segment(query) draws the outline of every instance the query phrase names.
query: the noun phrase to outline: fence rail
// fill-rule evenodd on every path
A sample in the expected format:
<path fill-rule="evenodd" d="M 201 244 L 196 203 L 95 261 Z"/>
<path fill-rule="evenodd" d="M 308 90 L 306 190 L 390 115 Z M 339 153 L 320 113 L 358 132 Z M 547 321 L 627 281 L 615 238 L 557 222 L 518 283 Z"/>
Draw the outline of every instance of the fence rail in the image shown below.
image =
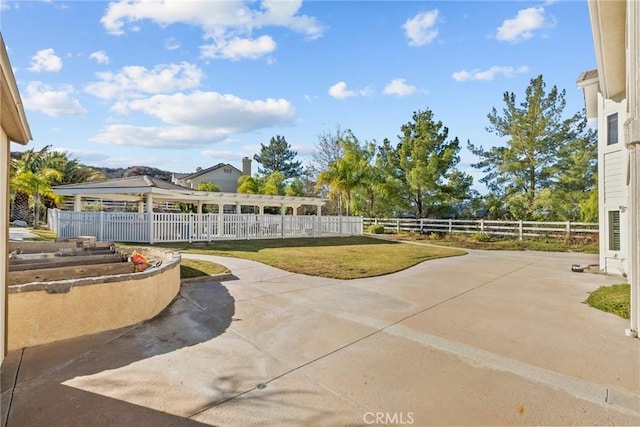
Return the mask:
<path fill-rule="evenodd" d="M 253 239 L 313 237 L 336 235 L 361 235 L 363 231 L 363 222 L 361 217 L 304 216 L 288 215 L 222 214 L 162 213 L 142 213 L 120 212 L 79 212 L 50 209 L 48 213 L 48 228 L 55 230 L 58 238 L 68 238 L 89 235 L 105 241 L 141 243 L 182 242 Z"/>
<path fill-rule="evenodd" d="M 373 224 L 383 225 L 387 232 L 411 231 L 423 234 L 428 233 L 457 233 L 464 234 L 483 233 L 489 235 L 518 237 L 521 241 L 524 238 L 536 238 L 550 236 L 567 238 L 576 237 L 584 237 L 598 235 L 598 223 L 566 222 L 513 221 L 489 220 L 428 219 L 382 218 L 363 218 L 363 224 L 365 228 Z"/>

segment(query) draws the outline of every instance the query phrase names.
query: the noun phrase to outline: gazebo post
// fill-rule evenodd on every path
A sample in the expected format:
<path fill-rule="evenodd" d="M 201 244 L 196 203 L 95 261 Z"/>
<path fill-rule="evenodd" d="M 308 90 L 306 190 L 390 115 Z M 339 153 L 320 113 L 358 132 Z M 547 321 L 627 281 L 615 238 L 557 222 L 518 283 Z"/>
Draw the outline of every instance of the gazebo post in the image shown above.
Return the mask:
<path fill-rule="evenodd" d="M 197 203 L 197 212 L 198 214 L 202 214 L 203 206 L 203 202 L 202 200 L 198 200 Z"/>
<path fill-rule="evenodd" d="M 241 204 L 240 202 L 236 202 L 236 214 L 241 214 Z"/>
<path fill-rule="evenodd" d="M 224 204 L 218 204 L 218 237 L 223 237 L 224 217 Z"/>
<path fill-rule="evenodd" d="M 82 208 L 82 198 L 81 194 L 76 194 L 74 197 L 74 211 L 77 212 L 81 212 Z"/>
<path fill-rule="evenodd" d="M 280 204 L 281 222 L 281 236 L 284 240 L 285 236 L 285 214 L 286 208 L 284 204 Z"/>
<path fill-rule="evenodd" d="M 147 200 L 146 204 L 148 219 L 149 242 L 150 244 L 154 244 L 153 237 L 153 232 L 154 228 L 153 219 L 153 197 L 151 193 L 150 192 L 147 196 Z"/>

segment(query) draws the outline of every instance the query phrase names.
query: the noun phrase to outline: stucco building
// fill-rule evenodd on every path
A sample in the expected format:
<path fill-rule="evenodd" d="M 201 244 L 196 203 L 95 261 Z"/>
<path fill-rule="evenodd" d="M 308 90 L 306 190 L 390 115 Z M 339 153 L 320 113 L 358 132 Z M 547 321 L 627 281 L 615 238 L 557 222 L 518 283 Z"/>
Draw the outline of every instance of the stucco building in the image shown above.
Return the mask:
<path fill-rule="evenodd" d="M 0 364 L 4 358 L 7 347 L 7 289 L 9 221 L 9 189 L 10 141 L 25 145 L 32 138 L 20 96 L 9 60 L 5 44 L 0 33 L 0 85 L 1 99 L 0 122 L 0 171 L 2 171 L 0 179 L 0 290 Z"/>
<path fill-rule="evenodd" d="M 207 182 L 213 183 L 219 187 L 221 192 L 232 193 L 237 192 L 239 178 L 244 175 L 251 176 L 251 159 L 246 157 L 242 159 L 242 171 L 229 164 L 221 163 L 215 165 L 209 168 L 190 174 L 174 174 L 172 178 L 172 183 L 195 190 L 199 184 Z"/>

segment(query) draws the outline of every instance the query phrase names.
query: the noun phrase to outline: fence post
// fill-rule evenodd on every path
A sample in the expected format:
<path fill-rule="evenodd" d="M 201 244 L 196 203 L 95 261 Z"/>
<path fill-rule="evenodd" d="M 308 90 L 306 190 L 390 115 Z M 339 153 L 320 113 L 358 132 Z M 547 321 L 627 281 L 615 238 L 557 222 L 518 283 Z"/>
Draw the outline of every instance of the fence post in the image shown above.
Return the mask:
<path fill-rule="evenodd" d="M 569 240 L 571 239 L 571 221 L 567 221 L 566 228 L 566 239 Z"/>
<path fill-rule="evenodd" d="M 424 222 L 423 218 L 420 218 L 420 229 L 419 233 L 421 234 L 425 234 L 423 232 L 423 220 Z"/>
<path fill-rule="evenodd" d="M 147 211 L 148 228 L 149 238 L 149 243 L 152 244 L 154 243 L 153 234 L 154 230 L 153 221 L 153 212 Z"/>
<path fill-rule="evenodd" d="M 519 231 L 519 240 L 522 241 L 523 239 L 523 221 L 521 220 L 520 219 L 518 223 Z"/>
<path fill-rule="evenodd" d="M 484 223 L 484 219 L 482 217 L 480 220 L 480 232 L 483 233 L 484 233 L 485 227 Z"/>
<path fill-rule="evenodd" d="M 448 230 L 449 234 L 452 234 L 452 218 L 449 218 L 449 225 L 448 223 L 449 227 Z"/>
<path fill-rule="evenodd" d="M 400 219 L 396 219 L 396 233 L 399 234 L 400 232 Z"/>
<path fill-rule="evenodd" d="M 97 237 L 98 241 L 102 241 L 103 240 L 104 232 L 104 211 L 100 211 L 99 214 L 99 226 L 98 235 Z"/>

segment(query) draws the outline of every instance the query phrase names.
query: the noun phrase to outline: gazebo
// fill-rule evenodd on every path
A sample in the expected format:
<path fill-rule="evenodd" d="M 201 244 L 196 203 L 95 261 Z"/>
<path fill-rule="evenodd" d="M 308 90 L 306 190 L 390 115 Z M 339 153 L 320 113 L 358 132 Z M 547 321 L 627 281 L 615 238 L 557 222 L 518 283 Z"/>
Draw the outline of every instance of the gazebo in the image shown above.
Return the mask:
<path fill-rule="evenodd" d="M 78 235 L 93 235 L 100 239 L 129 242 L 209 241 L 223 239 L 238 239 L 286 237 L 316 237 L 327 233 L 348 234 L 362 234 L 362 218 L 323 217 L 320 211 L 327 200 L 320 198 L 197 191 L 149 176 L 134 176 L 103 181 L 58 186 L 53 189 L 55 194 L 74 198 L 73 211 L 50 210 L 48 217 L 50 227 L 56 230 L 59 237 L 74 237 Z M 115 212 L 102 209 L 98 212 L 83 211 L 83 200 L 127 202 L 137 206 L 137 212 Z M 158 207 L 167 202 L 193 203 L 197 208 L 196 213 L 167 213 Z M 302 205 L 315 207 L 316 215 L 298 215 L 298 210 Z M 280 215 L 264 215 L 265 207 L 279 207 Z M 258 213 L 242 214 L 243 206 L 258 208 Z M 217 206 L 217 213 L 203 213 L 203 206 Z M 290 206 L 293 215 L 285 215 Z"/>

